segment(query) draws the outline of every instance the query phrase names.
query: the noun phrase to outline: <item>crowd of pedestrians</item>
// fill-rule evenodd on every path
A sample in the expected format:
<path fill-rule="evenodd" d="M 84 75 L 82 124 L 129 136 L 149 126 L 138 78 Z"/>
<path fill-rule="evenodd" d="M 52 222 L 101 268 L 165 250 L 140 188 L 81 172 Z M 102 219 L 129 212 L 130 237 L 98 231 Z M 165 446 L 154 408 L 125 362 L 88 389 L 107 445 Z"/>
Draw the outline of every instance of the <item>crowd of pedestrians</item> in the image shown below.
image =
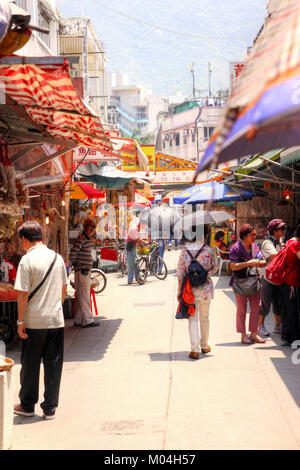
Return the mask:
<path fill-rule="evenodd" d="M 293 238 L 283 243 L 285 238 L 286 224 L 280 219 L 273 219 L 267 226 L 267 236 L 260 247 L 255 243 L 257 234 L 255 225 L 245 224 L 240 228 L 239 239 L 230 249 L 229 258 L 232 273 L 229 285 L 233 288 L 236 304 L 236 330 L 241 336 L 241 343 L 249 345 L 255 343 L 265 343 L 270 334 L 265 325 L 265 318 L 270 312 L 272 306 L 275 323 L 274 334 L 281 334 L 281 346 L 292 346 L 295 341 L 300 341 L 300 223 L 296 228 Z M 188 324 L 191 346 L 190 359 L 200 359 L 200 352 L 205 353 L 210 352 L 209 339 L 209 311 L 214 289 L 211 277 L 217 268 L 213 249 L 206 244 L 208 229 L 206 226 L 204 240 L 186 240 L 182 251 L 180 255 L 177 269 L 178 285 L 178 300 L 182 299 L 183 292 L 182 283 L 190 275 L 191 255 L 197 258 L 199 263 L 207 272 L 206 281 L 201 285 L 191 287 L 195 309 L 193 313 L 188 316 Z M 274 278 L 274 282 L 266 276 L 266 271 L 271 271 L 271 267 L 280 274 L 280 280 Z M 250 306 L 249 325 L 247 334 L 246 316 L 248 302 Z M 219 246 L 223 241 L 223 232 L 218 232 L 217 239 Z"/>
<path fill-rule="evenodd" d="M 25 416 L 32 416 L 38 399 L 40 363 L 43 359 L 45 373 L 45 388 L 44 401 L 41 405 L 45 419 L 53 419 L 57 408 L 63 360 L 63 338 L 64 322 L 62 306 L 66 293 L 67 276 L 63 259 L 43 244 L 41 227 L 35 222 L 26 222 L 19 230 L 19 235 L 26 253 L 19 265 L 14 289 L 18 292 L 18 332 L 22 342 L 20 403 L 14 406 L 15 413 Z M 230 283 L 234 291 L 236 304 L 236 330 L 241 336 L 242 344 L 264 343 L 270 334 L 265 325 L 265 319 L 272 307 L 275 321 L 274 333 L 281 334 L 281 346 L 292 346 L 296 340 L 300 344 L 300 223 L 296 228 L 294 237 L 284 242 L 286 225 L 281 219 L 273 219 L 267 226 L 267 235 L 260 248 L 256 242 L 256 229 L 254 225 L 245 224 L 241 227 L 238 241 L 230 248 L 229 259 L 232 272 Z M 211 305 L 214 295 L 214 285 L 211 277 L 218 269 L 215 251 L 207 243 L 210 228 L 204 225 L 204 234 L 200 241 L 195 235 L 189 239 L 183 238 L 183 248 L 180 254 L 177 268 L 179 305 L 188 298 L 187 310 L 188 328 L 191 350 L 188 356 L 192 359 L 199 359 L 201 355 L 211 352 L 209 341 L 209 317 Z M 91 219 L 87 219 L 83 232 L 75 242 L 70 257 L 75 271 L 78 296 L 75 323 L 86 327 L 96 326 L 90 312 L 89 295 L 90 285 L 85 281 L 91 268 L 91 238 L 95 230 L 95 225 Z M 146 245 L 140 237 L 140 226 L 138 218 L 134 218 L 131 223 L 126 244 L 128 264 L 128 284 L 133 283 L 135 272 L 136 250 L 137 244 Z M 250 305 L 249 325 L 247 334 L 246 315 L 248 301 Z M 219 240 L 222 244 L 223 233 L 219 233 Z"/>

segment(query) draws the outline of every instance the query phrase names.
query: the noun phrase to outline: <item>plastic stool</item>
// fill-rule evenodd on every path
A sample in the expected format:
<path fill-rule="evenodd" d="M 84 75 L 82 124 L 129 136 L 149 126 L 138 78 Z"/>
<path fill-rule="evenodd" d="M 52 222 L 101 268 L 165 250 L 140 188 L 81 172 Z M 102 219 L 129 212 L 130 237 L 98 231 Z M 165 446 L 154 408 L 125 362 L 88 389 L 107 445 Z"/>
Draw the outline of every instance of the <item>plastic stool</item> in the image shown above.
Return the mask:
<path fill-rule="evenodd" d="M 93 289 L 91 289 L 90 292 L 90 298 L 91 310 L 92 316 L 99 316 L 98 310 L 97 307 L 95 293 Z M 76 309 L 76 303 L 77 299 L 76 290 L 75 293 L 73 310 L 73 316 L 75 315 Z M 93 312 L 94 309 L 94 314 Z"/>
<path fill-rule="evenodd" d="M 90 295 L 91 311 L 93 316 L 99 316 L 98 310 L 97 307 L 95 293 L 94 289 L 91 289 L 90 291 Z M 94 308 L 94 312 L 93 314 L 93 310 Z"/>

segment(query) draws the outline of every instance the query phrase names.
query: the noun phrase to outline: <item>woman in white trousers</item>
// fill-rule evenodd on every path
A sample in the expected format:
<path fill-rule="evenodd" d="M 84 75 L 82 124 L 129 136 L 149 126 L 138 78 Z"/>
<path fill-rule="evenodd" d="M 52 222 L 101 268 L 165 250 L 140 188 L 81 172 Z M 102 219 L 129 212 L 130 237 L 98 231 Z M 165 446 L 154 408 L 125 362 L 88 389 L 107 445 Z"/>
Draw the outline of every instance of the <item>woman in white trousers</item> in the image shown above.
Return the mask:
<path fill-rule="evenodd" d="M 211 351 L 209 344 L 209 314 L 211 301 L 214 296 L 214 287 L 211 278 L 218 268 L 215 254 L 213 249 L 206 244 L 208 229 L 205 225 L 204 230 L 204 238 L 202 235 L 202 241 L 196 239 L 196 235 L 190 242 L 185 238 L 185 245 L 180 255 L 177 268 L 178 286 L 178 298 L 180 294 L 182 282 L 188 270 L 189 265 L 191 261 L 191 257 L 186 250 L 189 250 L 192 255 L 196 256 L 197 252 L 203 247 L 202 251 L 197 258 L 198 262 L 208 271 L 208 277 L 206 282 L 203 286 L 193 287 L 194 301 L 196 309 L 195 313 L 189 317 L 189 331 L 191 350 L 189 357 L 192 359 L 200 359 L 200 353 L 205 354 Z M 193 233 L 197 232 L 194 229 Z"/>

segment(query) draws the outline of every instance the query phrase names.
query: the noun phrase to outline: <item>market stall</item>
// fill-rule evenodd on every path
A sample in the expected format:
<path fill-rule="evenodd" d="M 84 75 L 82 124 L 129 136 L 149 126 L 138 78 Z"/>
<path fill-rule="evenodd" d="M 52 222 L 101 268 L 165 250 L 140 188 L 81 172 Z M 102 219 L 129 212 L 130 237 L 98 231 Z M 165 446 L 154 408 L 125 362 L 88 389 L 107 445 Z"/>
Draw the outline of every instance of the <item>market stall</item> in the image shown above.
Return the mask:
<path fill-rule="evenodd" d="M 136 188 L 149 183 L 152 180 L 144 175 L 142 180 L 140 174 L 118 170 L 115 165 L 106 163 L 97 164 L 92 162 L 79 166 L 76 172 L 76 177 L 96 184 L 98 188 L 106 191 L 106 200 L 107 204 L 102 204 L 98 207 L 95 215 L 98 217 L 97 224 L 97 234 L 98 238 L 96 242 L 100 260 L 100 267 L 111 270 L 116 269 L 118 256 L 118 245 L 122 244 L 126 238 L 127 228 L 136 208 L 146 205 L 151 205 L 149 201 L 138 194 Z"/>
<path fill-rule="evenodd" d="M 44 230 L 44 243 L 60 253 L 67 264 L 69 205 L 71 189 L 72 150 L 79 145 L 91 148 L 107 150 L 111 149 L 110 138 L 105 132 L 98 116 L 94 115 L 77 94 L 69 74 L 68 64 L 63 57 L 30 58 L 13 56 L 0 59 L 0 79 L 4 86 L 5 92 L 0 104 L 0 238 L 8 242 L 8 250 L 15 261 L 15 268 L 22 253 L 17 234 L 17 227 L 25 220 L 33 219 L 40 222 Z M 9 343 L 13 334 L 12 328 L 15 324 L 16 304 L 10 299 L 9 312 L 3 297 L 11 295 L 10 289 L 3 286 L 0 296 L 0 337 Z"/>

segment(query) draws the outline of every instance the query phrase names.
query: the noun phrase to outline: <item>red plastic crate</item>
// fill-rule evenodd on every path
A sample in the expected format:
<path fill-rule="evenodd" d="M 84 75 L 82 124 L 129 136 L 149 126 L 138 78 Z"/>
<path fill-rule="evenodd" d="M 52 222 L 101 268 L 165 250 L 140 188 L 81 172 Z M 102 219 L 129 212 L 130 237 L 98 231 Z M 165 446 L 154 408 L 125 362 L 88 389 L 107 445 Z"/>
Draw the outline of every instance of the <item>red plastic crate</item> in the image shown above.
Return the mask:
<path fill-rule="evenodd" d="M 103 248 L 102 247 L 100 255 L 100 259 L 113 261 L 117 262 L 118 258 L 118 255 L 117 250 L 113 249 Z"/>

